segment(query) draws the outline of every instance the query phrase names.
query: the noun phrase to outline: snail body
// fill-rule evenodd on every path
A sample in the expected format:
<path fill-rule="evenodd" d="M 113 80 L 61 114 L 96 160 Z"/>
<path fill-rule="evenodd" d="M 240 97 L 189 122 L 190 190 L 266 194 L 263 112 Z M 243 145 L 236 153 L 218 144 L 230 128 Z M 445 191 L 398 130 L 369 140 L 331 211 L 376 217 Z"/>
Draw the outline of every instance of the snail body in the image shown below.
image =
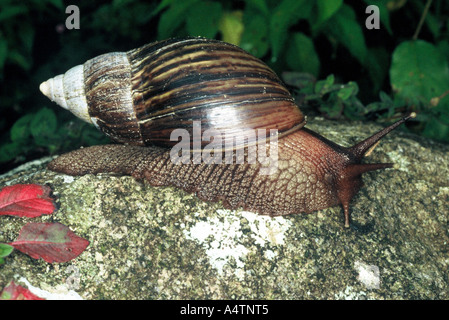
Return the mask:
<path fill-rule="evenodd" d="M 349 226 L 349 203 L 362 185 L 361 176 L 364 172 L 391 167 L 391 163 L 361 164 L 362 158 L 381 138 L 412 116 L 406 117 L 350 148 L 340 146 L 304 127 L 305 118 L 288 91 L 273 71 L 261 61 L 235 46 L 214 40 L 192 38 L 178 40 L 174 39 L 153 43 L 125 53 L 110 53 L 93 59 L 43 83 L 40 88 L 43 93 L 87 122 L 91 122 L 116 141 L 126 144 L 95 146 L 81 149 L 59 156 L 47 166 L 51 170 L 72 175 L 107 172 L 130 175 L 140 180 L 145 180 L 155 186 L 175 186 L 196 194 L 201 199 L 208 201 L 222 201 L 225 208 L 241 208 L 272 216 L 314 211 L 341 204 L 344 210 L 345 226 Z M 192 122 L 200 121 L 202 133 L 211 128 L 220 133 L 225 132 L 236 138 L 246 129 L 265 131 L 268 138 L 273 139 L 273 129 L 278 144 L 270 145 L 270 153 L 277 151 L 276 169 L 268 174 L 260 174 L 268 164 L 258 158 L 256 162 L 230 163 L 220 158 L 218 162 L 196 161 L 197 154 L 193 153 L 187 162 L 181 164 L 174 161 L 171 151 L 177 143 L 169 138 L 174 129 L 183 128 L 189 133 L 191 146 L 206 146 L 205 141 L 195 141 Z M 243 145 L 234 144 L 233 151 L 258 142 L 247 139 Z M 251 155 L 246 147 L 245 160 Z"/>

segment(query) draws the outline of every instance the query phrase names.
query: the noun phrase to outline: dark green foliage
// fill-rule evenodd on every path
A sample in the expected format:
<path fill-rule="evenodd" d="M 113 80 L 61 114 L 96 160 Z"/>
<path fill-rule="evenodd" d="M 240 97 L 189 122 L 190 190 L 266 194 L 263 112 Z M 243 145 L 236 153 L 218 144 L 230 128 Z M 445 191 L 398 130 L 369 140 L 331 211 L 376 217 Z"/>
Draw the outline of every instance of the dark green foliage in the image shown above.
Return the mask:
<path fill-rule="evenodd" d="M 16 121 L 10 129 L 10 142 L 0 144 L 0 162 L 7 162 L 30 153 L 48 154 L 53 154 L 61 150 L 71 149 L 75 145 L 91 145 L 108 141 L 100 132 L 87 124 L 79 120 L 70 121 L 62 123 L 58 123 L 57 117 L 54 111 L 48 108 L 42 108 L 35 113 L 27 113 Z"/>
<path fill-rule="evenodd" d="M 370 119 L 382 118 L 388 121 L 407 111 L 418 111 L 418 116 L 409 128 L 428 137 L 449 143 L 449 21 L 449 3 L 444 0 L 425 1 L 419 0 L 369 0 L 364 1 L 346 0 L 243 0 L 239 1 L 201 0 L 171 0 L 149 1 L 127 0 L 104 0 L 77 4 L 80 10 L 80 30 L 65 29 L 66 8 L 71 2 L 60 0 L 30 0 L 21 2 L 7 0 L 0 3 L 0 162 L 11 167 L 21 162 L 47 154 L 56 154 L 84 145 L 100 143 L 102 136 L 91 127 L 82 123 L 41 95 L 37 88 L 41 82 L 101 53 L 128 50 L 146 43 L 171 37 L 200 36 L 219 39 L 236 44 L 265 61 L 279 74 L 289 71 L 284 80 L 291 85 L 300 102 L 329 118 Z M 371 13 L 365 13 L 367 5 L 377 5 L 380 13 L 380 29 L 368 29 L 364 24 Z"/>

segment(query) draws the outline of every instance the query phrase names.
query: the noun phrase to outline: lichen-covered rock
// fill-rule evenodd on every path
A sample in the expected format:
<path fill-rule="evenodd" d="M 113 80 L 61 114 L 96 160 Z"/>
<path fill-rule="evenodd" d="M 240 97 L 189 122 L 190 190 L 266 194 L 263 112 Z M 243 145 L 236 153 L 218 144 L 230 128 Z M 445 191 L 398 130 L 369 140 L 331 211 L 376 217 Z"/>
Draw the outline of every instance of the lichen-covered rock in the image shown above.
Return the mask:
<path fill-rule="evenodd" d="M 31 163 L 0 177 L 0 187 L 17 183 L 45 183 L 50 185 L 58 199 L 59 211 L 32 221 L 57 221 L 70 227 L 74 232 L 90 241 L 88 249 L 72 262 L 55 264 L 38 261 L 16 251 L 6 259 L 6 264 L 0 267 L 0 289 L 12 279 L 50 298 L 117 299 L 351 299 L 449 299 L 449 232 L 448 228 L 449 194 L 449 146 L 399 132 L 393 132 L 378 146 L 366 162 L 396 162 L 399 168 L 364 174 L 365 185 L 352 202 L 353 228 L 346 230 L 343 226 L 342 208 L 336 207 L 309 214 L 272 218 L 248 212 L 224 210 L 221 205 L 204 203 L 191 194 L 172 188 L 154 188 L 129 178 L 108 175 L 73 177 L 58 174 L 45 169 L 46 160 Z M 325 121 L 317 117 L 307 126 L 342 145 L 351 145 L 379 129 L 377 125 Z M 28 219 L 0 216 L 0 242 L 12 242 Z"/>

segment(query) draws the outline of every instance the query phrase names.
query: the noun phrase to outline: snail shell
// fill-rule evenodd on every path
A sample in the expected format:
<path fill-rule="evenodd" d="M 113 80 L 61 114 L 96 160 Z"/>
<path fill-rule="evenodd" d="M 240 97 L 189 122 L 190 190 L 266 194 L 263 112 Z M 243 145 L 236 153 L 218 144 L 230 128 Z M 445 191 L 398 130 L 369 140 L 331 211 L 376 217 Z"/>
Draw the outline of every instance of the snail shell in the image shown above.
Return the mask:
<path fill-rule="evenodd" d="M 223 135 L 228 134 L 227 138 L 240 137 L 245 130 L 265 129 L 268 138 L 270 129 L 276 129 L 279 138 L 304 126 L 306 120 L 288 90 L 274 72 L 264 63 L 238 47 L 219 41 L 200 38 L 190 38 L 181 40 L 173 39 L 149 44 L 127 52 L 117 52 L 101 55 L 71 69 L 64 74 L 55 77 L 41 84 L 40 89 L 45 95 L 83 120 L 94 125 L 114 140 L 123 143 L 142 146 L 155 145 L 170 147 L 178 143 L 169 139 L 173 129 L 186 129 L 190 134 L 192 146 L 199 142 L 203 148 L 209 142 L 192 140 L 202 136 L 205 130 L 213 129 Z M 201 135 L 194 135 L 192 124 L 195 120 L 201 123 Z M 254 143 L 237 139 L 234 145 L 238 148 L 240 143 Z"/>

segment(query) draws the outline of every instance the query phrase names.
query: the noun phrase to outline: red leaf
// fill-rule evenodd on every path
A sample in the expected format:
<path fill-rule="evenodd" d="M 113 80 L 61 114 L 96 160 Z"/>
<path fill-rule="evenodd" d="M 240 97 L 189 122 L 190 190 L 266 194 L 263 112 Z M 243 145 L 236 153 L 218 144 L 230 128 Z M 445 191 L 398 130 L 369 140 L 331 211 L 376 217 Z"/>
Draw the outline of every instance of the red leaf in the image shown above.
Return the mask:
<path fill-rule="evenodd" d="M 53 200 L 50 196 L 51 190 L 49 187 L 35 184 L 18 184 L 12 186 L 4 187 L 0 192 L 0 215 L 11 215 L 23 217 L 37 217 L 43 214 L 51 214 L 56 209 Z"/>
<path fill-rule="evenodd" d="M 3 290 L 0 295 L 0 300 L 46 300 L 44 299 L 39 297 L 30 292 L 29 290 L 21 286 L 16 284 L 12 281 L 3 289 Z"/>
<path fill-rule="evenodd" d="M 18 240 L 9 244 L 15 248 L 31 256 L 32 258 L 37 259 L 41 258 L 50 263 L 57 262 L 66 262 L 75 258 L 84 251 L 89 244 L 89 241 L 76 235 L 66 226 L 59 223 L 28 223 L 21 229 Z"/>

